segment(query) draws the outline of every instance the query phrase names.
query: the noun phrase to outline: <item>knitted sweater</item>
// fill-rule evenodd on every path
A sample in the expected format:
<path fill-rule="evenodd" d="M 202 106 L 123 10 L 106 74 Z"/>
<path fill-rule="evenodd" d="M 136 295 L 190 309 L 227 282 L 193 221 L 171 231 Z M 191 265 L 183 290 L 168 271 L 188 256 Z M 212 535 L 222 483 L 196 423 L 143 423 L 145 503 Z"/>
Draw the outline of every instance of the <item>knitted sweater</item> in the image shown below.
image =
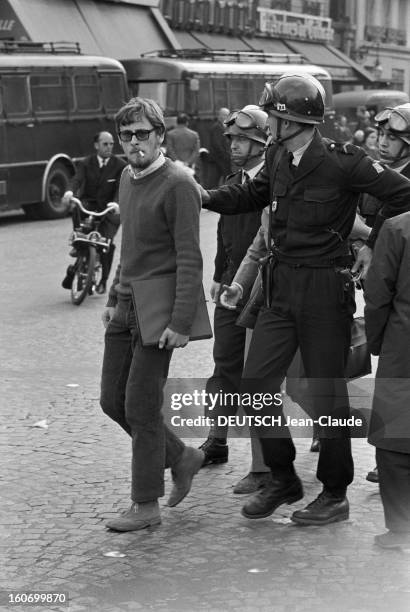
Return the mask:
<path fill-rule="evenodd" d="M 121 177 L 119 196 L 120 214 L 122 226 L 122 239 L 120 261 L 114 281 L 109 293 L 108 306 L 115 306 L 119 294 L 126 296 L 131 296 L 130 281 L 176 273 L 176 297 L 169 327 L 174 331 L 185 335 L 189 334 L 195 313 L 202 281 L 202 259 L 199 243 L 199 216 L 201 204 L 199 190 L 195 182 L 185 171 L 180 169 L 169 159 L 162 166 L 150 174 L 137 180 L 132 178 L 126 170 Z"/>

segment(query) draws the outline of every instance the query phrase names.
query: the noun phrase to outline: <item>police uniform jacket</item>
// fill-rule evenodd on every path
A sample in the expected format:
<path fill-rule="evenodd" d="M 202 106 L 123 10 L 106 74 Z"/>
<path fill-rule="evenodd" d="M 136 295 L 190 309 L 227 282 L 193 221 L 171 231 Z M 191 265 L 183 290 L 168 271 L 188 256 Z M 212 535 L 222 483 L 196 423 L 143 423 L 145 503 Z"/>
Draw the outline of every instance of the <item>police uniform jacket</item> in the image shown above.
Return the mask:
<path fill-rule="evenodd" d="M 315 130 L 313 139 L 303 155 L 298 167 L 294 171 L 290 168 L 285 149 L 274 177 L 272 170 L 273 161 L 279 147 L 276 143 L 267 150 L 265 167 L 253 180 L 244 185 L 231 185 L 209 191 L 210 201 L 203 206 L 226 215 L 259 210 L 273 202 L 272 234 L 278 259 L 292 263 L 310 265 L 336 262 L 341 258 L 348 256 L 348 237 L 353 226 L 359 193 L 366 192 L 373 194 L 384 203 L 384 216 L 388 217 L 410 210 L 410 181 L 392 170 L 383 168 L 380 163 L 370 158 L 359 148 L 352 145 L 340 145 L 325 139 Z M 381 217 L 376 223 L 368 242 L 371 247 L 385 217 Z"/>
<path fill-rule="evenodd" d="M 373 259 L 365 283 L 365 316 L 368 345 L 372 353 L 379 356 L 372 412 L 369 429 L 369 442 L 380 448 L 397 452 L 410 453 L 410 259 L 410 213 L 405 213 L 385 222 L 375 247 Z"/>
<path fill-rule="evenodd" d="M 100 211 L 104 210 L 108 202 L 118 200 L 118 193 L 119 181 L 123 170 L 126 164 L 123 160 L 115 156 L 111 156 L 104 167 L 100 168 L 98 159 L 96 154 L 93 154 L 80 161 L 77 167 L 75 175 L 71 181 L 70 188 L 76 197 L 84 199 L 91 210 Z"/>
<path fill-rule="evenodd" d="M 230 284 L 247 252 L 248 247 L 252 242 L 260 226 L 261 220 L 261 213 L 257 211 L 250 214 L 241 214 L 233 216 L 221 215 L 218 223 L 217 234 L 217 252 L 215 260 L 215 268 L 213 280 L 219 283 Z M 241 170 L 227 177 L 226 184 L 242 184 L 242 170 Z"/>
<path fill-rule="evenodd" d="M 360 200 L 359 205 L 359 212 L 365 219 L 366 224 L 371 228 L 378 213 L 382 206 L 382 203 L 376 198 L 368 194 L 363 194 Z M 404 166 L 404 168 L 399 172 L 404 176 L 410 179 L 410 162 Z"/>

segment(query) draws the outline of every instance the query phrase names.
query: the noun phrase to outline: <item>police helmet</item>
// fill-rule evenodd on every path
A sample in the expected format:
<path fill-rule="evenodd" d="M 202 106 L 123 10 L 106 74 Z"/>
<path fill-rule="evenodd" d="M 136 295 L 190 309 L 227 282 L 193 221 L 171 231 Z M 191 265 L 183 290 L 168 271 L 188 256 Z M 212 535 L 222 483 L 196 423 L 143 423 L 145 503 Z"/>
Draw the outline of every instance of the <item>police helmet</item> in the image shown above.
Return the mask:
<path fill-rule="evenodd" d="M 226 128 L 223 134 L 229 138 L 233 136 L 242 136 L 250 140 L 263 144 L 265 144 L 267 139 L 267 113 L 262 110 L 259 106 L 253 105 L 247 105 L 240 110 L 233 111 L 229 116 L 224 123 Z"/>
<path fill-rule="evenodd" d="M 317 124 L 322 123 L 324 119 L 325 103 L 325 90 L 319 81 L 311 75 L 302 75 L 284 74 L 276 82 L 270 83 L 266 83 L 259 104 L 264 110 L 277 117 L 301 123 L 310 124 Z"/>

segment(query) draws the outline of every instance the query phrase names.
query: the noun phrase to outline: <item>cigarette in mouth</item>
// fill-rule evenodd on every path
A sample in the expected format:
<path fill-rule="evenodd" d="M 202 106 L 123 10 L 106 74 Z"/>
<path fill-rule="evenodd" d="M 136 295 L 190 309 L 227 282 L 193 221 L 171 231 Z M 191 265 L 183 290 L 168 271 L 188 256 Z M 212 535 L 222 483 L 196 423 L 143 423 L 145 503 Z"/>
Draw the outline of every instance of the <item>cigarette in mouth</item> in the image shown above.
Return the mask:
<path fill-rule="evenodd" d="M 143 151 L 139 150 L 138 153 L 138 155 L 142 158 L 146 157 L 145 156 L 145 153 Z"/>

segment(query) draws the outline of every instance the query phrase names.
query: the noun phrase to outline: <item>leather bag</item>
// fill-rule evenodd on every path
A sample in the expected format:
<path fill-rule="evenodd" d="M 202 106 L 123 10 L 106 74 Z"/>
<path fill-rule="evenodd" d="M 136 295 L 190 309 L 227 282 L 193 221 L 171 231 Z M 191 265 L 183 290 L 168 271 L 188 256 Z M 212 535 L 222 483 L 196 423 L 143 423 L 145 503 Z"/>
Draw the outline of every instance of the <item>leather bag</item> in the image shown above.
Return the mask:
<path fill-rule="evenodd" d="M 371 373 L 371 356 L 368 348 L 365 330 L 365 322 L 364 317 L 357 317 L 353 319 L 351 330 L 351 344 L 345 370 L 345 377 L 348 379 L 356 379 L 367 375 Z"/>
<path fill-rule="evenodd" d="M 161 335 L 170 322 L 176 294 L 176 274 L 131 281 L 132 296 L 141 340 L 143 346 L 154 346 L 158 344 Z M 203 287 L 201 287 L 196 313 L 189 338 L 189 341 L 212 338 L 212 330 L 208 314 Z"/>

